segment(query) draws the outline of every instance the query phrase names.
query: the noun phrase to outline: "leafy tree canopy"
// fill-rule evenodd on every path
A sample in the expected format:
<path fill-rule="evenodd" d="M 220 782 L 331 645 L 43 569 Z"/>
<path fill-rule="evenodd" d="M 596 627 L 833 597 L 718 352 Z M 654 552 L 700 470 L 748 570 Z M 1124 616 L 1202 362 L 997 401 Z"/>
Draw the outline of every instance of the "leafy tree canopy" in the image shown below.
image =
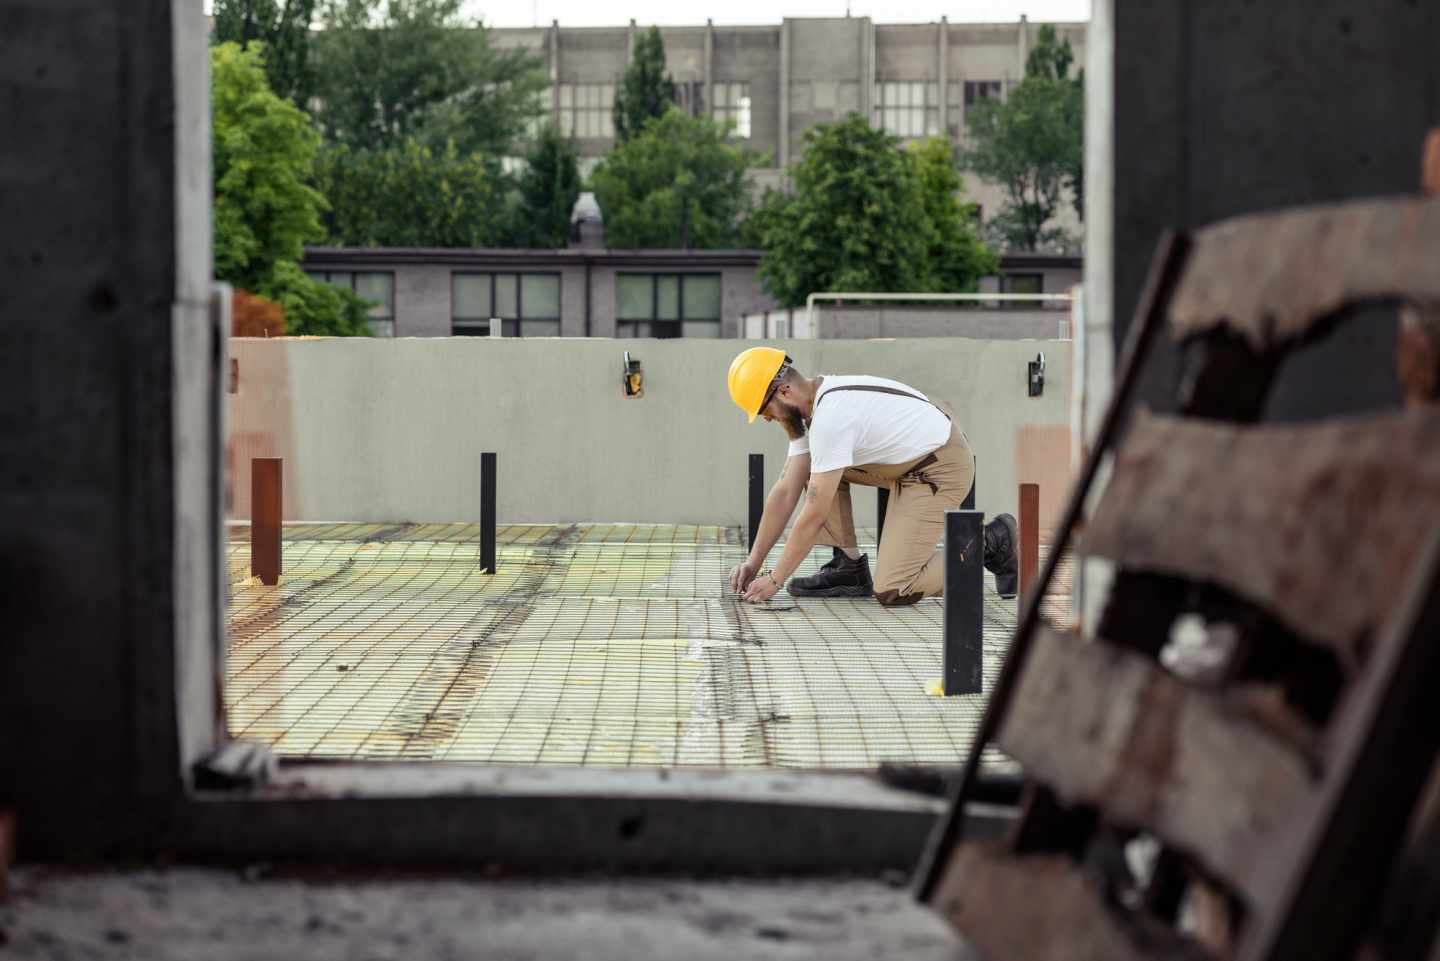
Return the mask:
<path fill-rule="evenodd" d="M 558 248 L 566 246 L 569 240 L 570 218 L 580 192 L 580 178 L 577 152 L 572 142 L 563 136 L 552 126 L 545 126 L 528 152 L 526 169 L 518 179 L 518 204 L 513 215 L 509 243 L 519 247 Z"/>
<path fill-rule="evenodd" d="M 758 155 L 727 140 L 728 128 L 707 117 L 691 118 L 674 106 L 660 118 L 648 121 L 643 129 L 615 147 L 596 168 L 591 179 L 604 219 L 607 245 L 616 248 L 721 248 L 734 246 L 740 235 L 740 220 L 749 207 L 751 194 L 745 170 L 761 161 Z"/>
<path fill-rule="evenodd" d="M 537 114 L 538 100 L 548 83 L 541 60 L 529 51 L 496 49 L 483 25 L 466 23 L 460 15 L 461 0 L 324 0 L 315 51 L 317 88 L 321 102 L 316 117 L 328 139 L 359 149 L 398 147 L 411 138 L 437 150 L 452 140 L 460 152 L 502 156 Z"/>
<path fill-rule="evenodd" d="M 212 78 L 214 255 L 216 276 L 236 286 L 281 302 L 285 307 L 288 333 L 364 333 L 365 302 L 306 277 L 297 267 L 306 241 L 324 237 L 319 217 L 326 201 L 309 183 L 319 138 L 300 109 L 269 90 L 263 63 L 263 44 L 254 43 L 245 51 L 235 43 L 223 43 L 211 49 Z"/>
<path fill-rule="evenodd" d="M 329 243 L 347 246 L 493 247 L 503 241 L 504 184 L 494 161 L 479 156 L 462 154 L 452 142 L 436 150 L 412 138 L 393 148 L 377 149 L 354 148 L 341 144 L 324 147 L 316 164 L 318 184 L 331 204 L 324 221 Z"/>
<path fill-rule="evenodd" d="M 785 306 L 800 306 L 812 291 L 921 292 L 972 289 L 980 275 L 994 268 L 994 257 L 977 242 L 969 209 L 961 203 L 958 178 L 945 154 L 949 145 L 930 142 L 914 150 L 902 149 L 897 138 L 871 126 L 862 115 L 851 114 L 839 122 L 814 126 L 806 131 L 804 154 L 790 170 L 794 194 L 769 191 L 749 226 L 750 237 L 765 251 L 760 274 L 767 290 Z"/>
<path fill-rule="evenodd" d="M 675 100 L 675 85 L 666 71 L 666 59 L 662 37 L 657 27 L 653 26 L 637 38 L 631 60 L 627 66 L 616 94 L 614 117 L 617 141 L 622 142 L 642 132 L 649 121 L 663 117 Z"/>
<path fill-rule="evenodd" d="M 1066 243 L 1062 230 L 1046 227 L 1060 209 L 1064 188 L 1070 188 L 1078 213 L 1083 214 L 1083 81 L 1067 76 L 1073 58 L 1068 41 L 1059 41 L 1052 25 L 1044 25 L 1027 61 L 1027 75 L 1004 100 L 984 100 L 970 109 L 966 119 L 971 145 L 963 154 L 963 165 L 984 179 L 1001 185 L 1006 193 L 1006 206 L 991 223 L 1001 240 L 1012 248 L 1031 250 Z"/>
<path fill-rule="evenodd" d="M 311 28 L 317 0 L 214 0 L 212 43 L 235 42 L 245 51 L 256 41 L 264 44 L 266 73 L 271 90 L 303 108 L 314 86 L 309 56 Z"/>

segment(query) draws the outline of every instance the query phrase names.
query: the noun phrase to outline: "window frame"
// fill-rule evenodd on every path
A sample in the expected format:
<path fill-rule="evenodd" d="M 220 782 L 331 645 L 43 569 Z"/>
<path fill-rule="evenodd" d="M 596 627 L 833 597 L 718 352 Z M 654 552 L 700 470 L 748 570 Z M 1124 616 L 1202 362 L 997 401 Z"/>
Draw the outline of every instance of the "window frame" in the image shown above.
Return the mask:
<path fill-rule="evenodd" d="M 563 336 L 563 273 L 559 271 L 527 270 L 477 270 L 463 269 L 450 271 L 450 299 L 451 330 L 449 336 L 489 336 L 491 320 L 499 320 L 502 325 L 502 337 L 551 336 Z M 490 316 L 485 318 L 461 317 L 456 314 L 456 283 L 459 278 L 484 276 L 489 278 L 489 290 Z M 557 312 L 555 316 L 526 316 L 523 290 L 525 277 L 542 277 L 555 278 Z M 502 276 L 515 278 L 515 317 L 506 317 L 497 312 L 497 281 Z M 558 324 L 556 334 L 526 334 L 525 322 Z M 475 328 L 484 323 L 485 333 L 460 333 L 457 328 L 463 324 Z"/>
<path fill-rule="evenodd" d="M 389 277 L 389 292 L 388 315 L 377 318 L 367 311 L 367 321 L 372 337 L 394 339 L 397 335 L 395 270 L 313 268 L 304 270 L 307 276 L 333 286 L 337 286 L 331 279 L 332 275 L 346 274 L 351 278 L 348 287 L 344 288 L 360 297 L 356 290 L 356 278 L 361 275 L 381 275 Z M 389 324 L 389 334 L 376 333 L 374 325 L 378 321 Z"/>
<path fill-rule="evenodd" d="M 714 323 L 716 327 L 715 337 L 720 338 L 723 319 L 723 271 L 639 271 L 625 270 L 616 272 L 616 338 L 637 338 L 642 335 L 631 332 L 641 325 L 649 325 L 651 332 L 648 336 L 657 339 L 679 339 L 684 337 L 684 324 L 689 323 Z M 720 287 L 716 317 L 690 318 L 685 317 L 685 278 L 713 278 Z M 650 316 L 644 319 L 622 318 L 619 300 L 621 278 L 645 277 L 650 279 Z M 660 282 L 662 278 L 673 278 L 676 282 L 676 298 L 675 317 L 660 317 Z M 673 333 L 656 334 L 657 325 L 672 325 Z"/>

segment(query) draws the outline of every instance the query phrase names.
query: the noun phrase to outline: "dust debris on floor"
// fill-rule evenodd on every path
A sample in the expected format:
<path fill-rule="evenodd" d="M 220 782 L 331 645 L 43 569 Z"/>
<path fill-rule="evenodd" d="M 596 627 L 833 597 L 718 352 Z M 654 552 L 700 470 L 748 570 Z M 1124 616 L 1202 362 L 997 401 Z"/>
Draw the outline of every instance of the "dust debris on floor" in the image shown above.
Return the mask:
<path fill-rule="evenodd" d="M 248 526 L 232 526 L 228 560 L 230 601 L 225 691 L 231 734 L 270 743 L 280 757 L 314 759 L 416 759 L 521 764 L 869 769 L 883 762 L 952 764 L 964 758 L 984 707 L 984 696 L 937 697 L 929 690 L 941 673 L 942 601 L 927 600 L 908 608 L 883 608 L 872 600 L 776 599 L 768 608 L 743 604 L 725 590 L 729 570 L 745 556 L 734 529 L 713 526 L 602 524 L 506 526 L 498 530 L 499 569 L 493 576 L 479 571 L 478 528 L 468 524 L 291 524 L 284 526 L 284 573 L 278 586 L 268 587 L 249 576 Z M 999 598 L 987 573 L 984 634 L 986 689 L 994 682 L 1015 623 L 1016 603 Z M 865 531 L 860 546 L 874 555 L 873 531 Z M 805 571 L 829 558 L 818 549 Z"/>

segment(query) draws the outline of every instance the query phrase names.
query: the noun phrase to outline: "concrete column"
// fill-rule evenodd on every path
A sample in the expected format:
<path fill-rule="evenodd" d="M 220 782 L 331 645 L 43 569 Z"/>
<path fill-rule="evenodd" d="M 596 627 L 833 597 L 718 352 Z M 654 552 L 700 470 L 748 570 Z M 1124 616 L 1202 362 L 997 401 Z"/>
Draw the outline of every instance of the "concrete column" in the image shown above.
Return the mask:
<path fill-rule="evenodd" d="M 1022 79 L 1025 75 L 1026 66 L 1029 50 L 1029 27 L 1027 15 L 1022 13 L 1019 21 L 1017 35 L 1017 52 L 1018 62 L 1015 76 L 1017 80 Z"/>
<path fill-rule="evenodd" d="M 948 138 L 948 81 L 949 77 L 948 64 L 948 16 L 942 16 L 937 27 L 937 69 L 936 74 L 938 78 L 938 122 L 941 136 Z"/>
<path fill-rule="evenodd" d="M 874 91 L 876 74 L 875 37 L 875 25 L 870 17 L 860 18 L 860 57 L 861 71 L 860 84 L 861 88 L 860 99 L 863 114 L 874 122 Z"/>
<path fill-rule="evenodd" d="M 558 92 L 560 80 L 560 31 L 558 19 L 553 19 L 547 40 L 549 52 L 549 76 L 551 84 L 550 94 L 552 122 L 558 126 L 559 97 Z"/>
<path fill-rule="evenodd" d="M 706 102 L 706 113 L 713 117 L 714 113 L 713 60 L 714 34 L 713 19 L 707 18 L 704 38 L 703 55 L 704 89 L 704 95 Z"/>
<path fill-rule="evenodd" d="M 6 135 L 0 178 L 0 244 L 7 274 L 5 317 L 44 319 L 0 328 L 0 377 L 9 418 L 0 439 L 0 546 L 8 607 L 0 688 L 0 796 L 15 813 L 30 858 L 105 857 L 108 847 L 144 833 L 140 810 L 177 803 L 189 763 L 214 742 L 223 536 L 219 517 L 220 373 L 226 346 L 211 304 L 209 57 L 202 6 L 192 0 L 129 0 L 95 5 L 23 3 L 0 34 L 0 127 Z"/>
<path fill-rule="evenodd" d="M 637 26 L 635 18 L 631 18 L 628 25 L 627 36 L 626 65 L 628 66 L 633 59 L 637 32 Z"/>
<path fill-rule="evenodd" d="M 778 101 L 779 119 L 779 137 L 778 164 L 782 169 L 788 166 L 790 159 L 790 54 L 792 27 L 792 22 L 788 17 L 782 20 L 780 43 L 780 77 Z"/>

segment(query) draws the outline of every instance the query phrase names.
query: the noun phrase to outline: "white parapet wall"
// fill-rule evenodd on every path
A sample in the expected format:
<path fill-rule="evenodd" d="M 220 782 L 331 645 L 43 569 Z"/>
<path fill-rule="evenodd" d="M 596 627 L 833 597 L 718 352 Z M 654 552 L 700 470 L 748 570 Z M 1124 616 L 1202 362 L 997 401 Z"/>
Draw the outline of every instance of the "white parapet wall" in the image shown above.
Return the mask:
<path fill-rule="evenodd" d="M 481 452 L 498 453 L 498 508 L 501 524 L 606 521 L 740 525 L 747 513 L 747 454 L 765 453 L 767 485 L 776 480 L 786 455 L 786 439 L 777 424 L 749 423 L 728 397 L 724 379 L 732 357 L 747 344 L 729 340 L 489 339 L 485 338 L 347 339 L 232 339 L 230 346 L 237 376 L 228 404 L 231 517 L 248 518 L 251 457 L 284 458 L 284 515 L 289 520 L 377 522 L 445 522 L 478 520 Z M 1042 481 L 1042 520 L 1053 514 L 1069 469 L 1070 342 L 944 339 L 779 341 L 806 375 L 863 373 L 898 379 L 953 405 L 978 454 L 978 508 L 989 513 L 1015 510 L 1018 481 Z M 625 349 L 643 366 L 644 397 L 625 399 L 620 370 Z M 1027 362 L 1045 352 L 1046 382 L 1042 397 L 1027 397 Z M 854 499 L 857 524 L 873 524 L 875 496 L 862 488 Z"/>

